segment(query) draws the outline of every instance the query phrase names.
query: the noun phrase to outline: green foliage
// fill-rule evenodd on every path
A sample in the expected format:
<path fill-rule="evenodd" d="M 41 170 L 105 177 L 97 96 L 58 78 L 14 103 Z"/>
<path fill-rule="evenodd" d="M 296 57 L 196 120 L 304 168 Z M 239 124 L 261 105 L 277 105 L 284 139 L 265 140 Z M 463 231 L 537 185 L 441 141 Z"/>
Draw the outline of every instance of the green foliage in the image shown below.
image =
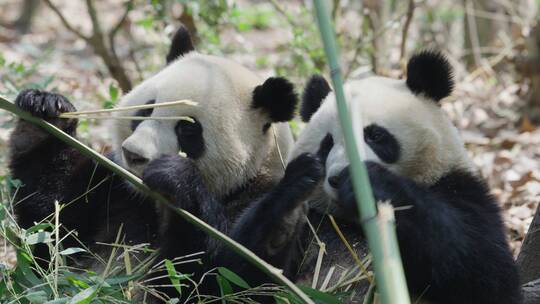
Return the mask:
<path fill-rule="evenodd" d="M 266 4 L 256 4 L 254 5 L 245 7 L 241 9 L 236 6 L 231 9 L 230 16 L 230 21 L 239 32 L 245 32 L 253 30 L 263 30 L 269 28 L 272 23 L 275 12 L 273 11 L 272 7 Z"/>
<path fill-rule="evenodd" d="M 15 97 L 18 92 L 23 88 L 50 89 L 50 86 L 54 79 L 54 76 L 41 77 L 37 77 L 36 72 L 42 61 L 46 59 L 45 55 L 39 60 L 34 61 L 32 64 L 28 65 L 22 62 L 8 62 L 0 52 L 0 94 L 9 97 Z"/>
<path fill-rule="evenodd" d="M 109 86 L 109 96 L 103 101 L 102 108 L 106 109 L 110 109 L 114 107 L 119 100 L 119 89 L 115 84 L 111 83 Z"/>

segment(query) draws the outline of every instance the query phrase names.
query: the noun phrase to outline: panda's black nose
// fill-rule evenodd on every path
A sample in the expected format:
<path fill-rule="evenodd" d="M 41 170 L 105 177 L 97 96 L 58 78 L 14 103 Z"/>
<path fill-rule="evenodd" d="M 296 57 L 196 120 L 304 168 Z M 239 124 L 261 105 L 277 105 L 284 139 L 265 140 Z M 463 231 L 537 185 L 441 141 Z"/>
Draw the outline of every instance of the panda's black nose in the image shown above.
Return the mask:
<path fill-rule="evenodd" d="M 122 147 L 123 153 L 126 160 L 130 165 L 142 165 L 146 164 L 149 160 L 149 159 L 142 156 L 136 153 L 131 151 L 124 147 Z"/>
<path fill-rule="evenodd" d="M 339 187 L 340 181 L 340 177 L 339 175 L 335 175 L 328 178 L 328 182 L 330 186 L 337 189 Z"/>

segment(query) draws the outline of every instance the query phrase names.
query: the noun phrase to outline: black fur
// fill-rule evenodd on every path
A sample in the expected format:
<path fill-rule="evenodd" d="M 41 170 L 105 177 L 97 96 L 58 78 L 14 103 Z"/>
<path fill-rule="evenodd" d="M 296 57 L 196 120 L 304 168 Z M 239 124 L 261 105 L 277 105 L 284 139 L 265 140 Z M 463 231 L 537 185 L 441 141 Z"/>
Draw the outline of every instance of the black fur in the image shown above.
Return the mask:
<path fill-rule="evenodd" d="M 226 217 L 221 203 L 207 190 L 200 174 L 192 159 L 181 157 L 177 155 L 165 155 L 149 163 L 143 174 L 143 182 L 153 190 L 162 194 L 178 207 L 186 210 L 223 232 L 227 232 L 229 221 Z M 215 249 L 209 250 L 212 240 L 207 235 L 180 216 L 166 208 L 161 208 L 160 217 L 160 231 L 159 235 L 160 255 L 157 260 L 172 259 L 207 250 L 207 255 L 202 256 L 204 265 L 202 266 L 196 263 L 186 263 L 176 267 L 180 273 L 193 275 L 192 279 L 197 283 L 204 272 L 211 269 L 213 256 Z M 155 272 L 152 285 L 167 285 L 171 283 L 169 278 L 154 279 L 167 274 L 165 270 L 161 272 Z M 176 289 L 172 287 L 167 287 L 160 290 L 171 297 L 178 297 Z M 204 294 L 217 294 L 217 291 L 206 285 L 199 286 Z M 190 285 L 188 289 L 195 287 Z"/>
<path fill-rule="evenodd" d="M 401 153 L 400 145 L 395 136 L 388 131 L 387 129 L 376 124 L 372 124 L 365 127 L 363 131 L 364 135 L 364 140 L 366 144 L 368 144 L 373 151 L 380 159 L 386 163 L 394 163 L 398 161 Z"/>
<path fill-rule="evenodd" d="M 315 75 L 311 76 L 304 89 L 302 97 L 302 103 L 300 111 L 300 116 L 304 122 L 308 122 L 313 114 L 318 110 L 326 96 L 331 92 L 331 88 L 327 81 L 320 75 Z"/>
<path fill-rule="evenodd" d="M 120 226 L 123 222 L 123 233 L 126 242 L 155 244 L 156 218 L 153 205 L 142 198 L 135 199 L 132 192 L 122 180 L 45 131 L 25 121 L 19 121 L 9 141 L 10 155 L 9 167 L 12 176 L 22 182 L 23 186 L 17 190 L 15 198 L 15 211 L 19 225 L 24 228 L 28 228 L 41 221 L 54 214 L 54 201 L 57 200 L 65 206 L 60 213 L 60 220 L 67 231 L 76 230 L 78 239 L 95 251 L 104 250 L 96 242 L 109 243 L 113 242 Z M 76 121 L 56 118 L 59 113 L 76 110 L 65 97 L 55 94 L 33 90 L 25 90 L 16 98 L 16 104 L 32 114 L 46 119 L 71 135 L 75 137 Z M 34 251 L 39 261 L 47 261 L 49 257 L 48 248 L 43 244 L 38 244 Z M 79 243 L 70 236 L 61 244 L 65 247 L 80 247 Z"/>
<path fill-rule="evenodd" d="M 288 164 L 285 175 L 278 185 L 269 193 L 264 196 L 258 203 L 247 209 L 231 232 L 231 236 L 237 241 L 249 248 L 260 257 L 273 265 L 281 265 L 285 275 L 292 278 L 296 273 L 297 266 L 293 262 L 297 256 L 294 245 L 303 228 L 305 212 L 303 203 L 307 197 L 317 185 L 322 176 L 323 167 L 319 157 L 309 154 L 302 154 Z M 220 264 L 240 272 L 248 282 L 253 282 L 255 286 L 272 281 L 258 269 L 244 259 L 238 258 L 233 251 L 227 249 L 219 256 Z"/>
<path fill-rule="evenodd" d="M 377 201 L 390 201 L 394 207 L 407 207 L 396 211 L 397 235 L 407 281 L 411 294 L 439 304 L 451 303 L 476 304 L 518 304 L 521 300 L 518 273 L 504 235 L 504 228 L 498 206 L 482 180 L 468 172 L 458 171 L 449 172 L 431 187 L 422 186 L 407 178 L 394 174 L 379 164 L 366 162 L 374 196 Z M 339 193 L 340 201 L 349 212 L 357 212 L 350 176 L 346 168 L 342 175 L 342 185 Z"/>
<path fill-rule="evenodd" d="M 153 108 L 150 108 L 146 109 L 140 109 L 135 112 L 134 115 L 135 116 L 149 117 L 153 112 Z M 131 130 L 134 131 L 142 121 L 143 120 L 132 120 L 131 123 Z M 154 104 L 155 102 L 155 100 L 151 100 L 145 103 L 146 104 Z"/>
<path fill-rule="evenodd" d="M 411 57 L 407 66 L 407 78 L 406 83 L 410 90 L 415 94 L 421 94 L 436 101 L 439 101 L 452 93 L 454 87 L 453 72 L 450 64 L 444 55 L 438 52 L 425 50 Z"/>
<path fill-rule="evenodd" d="M 192 160 L 178 156 L 164 156 L 151 162 L 144 171 L 143 180 L 150 188 L 170 198 L 180 208 L 187 210 L 223 232 L 228 232 L 231 225 L 229 235 L 271 264 L 284 270 L 286 275 L 293 276 L 297 257 L 300 253 L 293 245 L 302 231 L 304 214 L 303 202 L 317 184 L 322 175 L 322 164 L 318 158 L 310 155 L 301 155 L 287 166 L 285 176 L 277 186 L 243 212 L 234 224 L 225 216 L 224 203 L 209 192 Z M 211 239 L 204 233 L 195 229 L 181 217 L 163 209 L 160 237 L 160 249 L 161 257 L 170 259 L 200 251 L 208 252 L 203 259 L 204 265 L 182 265 L 177 267 L 181 273 L 193 273 L 195 282 L 200 279 L 200 275 L 216 266 L 222 266 L 232 270 L 246 280 L 253 286 L 271 282 L 271 279 L 244 259 Z M 219 288 L 211 281 L 207 280 L 197 287 L 202 294 L 219 294 Z M 179 296 L 174 288 L 163 288 L 169 296 Z M 182 242 L 172 241 L 182 236 Z M 168 279 L 164 278 L 161 283 L 166 284 Z M 157 272 L 157 277 L 165 274 Z"/>
<path fill-rule="evenodd" d="M 293 118 L 296 106 L 298 101 L 298 97 L 294 90 L 293 84 L 286 79 L 281 77 L 270 77 L 263 84 L 256 87 L 253 92 L 253 96 L 252 107 L 255 109 L 261 108 L 268 113 L 273 123 L 274 122 L 283 122 L 291 120 Z"/>
<path fill-rule="evenodd" d="M 219 266 L 225 266 L 248 280 L 254 286 L 272 281 L 268 277 L 234 254 L 171 210 L 159 207 L 152 201 L 136 194 L 125 182 L 81 154 L 40 129 L 24 121 L 19 121 L 10 141 L 10 167 L 13 177 L 22 181 L 24 186 L 17 191 L 15 209 L 20 226 L 26 228 L 54 213 L 54 200 L 70 205 L 62 209 L 60 220 L 64 228 L 77 231 L 77 238 L 92 250 L 97 247 L 96 242 L 114 243 L 119 227 L 123 227 L 122 239 L 131 244 L 147 243 L 159 248 L 160 257 L 157 262 L 164 258 L 172 259 L 201 251 L 206 253 L 202 256 L 203 266 L 193 262 L 177 265 L 179 273 L 192 274 L 192 280 L 198 281 L 205 272 Z M 288 165 L 284 179 L 267 192 L 260 193 L 238 217 L 231 218 L 227 200 L 217 197 L 209 191 L 193 159 L 172 155 L 165 155 L 150 162 L 143 172 L 143 182 L 152 189 L 168 197 L 175 206 L 190 212 L 221 231 L 229 234 L 278 268 L 284 269 L 293 277 L 300 252 L 294 245 L 302 230 L 304 215 L 303 203 L 322 176 L 322 164 L 317 156 L 302 155 Z M 57 118 L 58 112 L 75 109 L 64 97 L 46 92 L 26 91 L 16 99 L 19 106 L 33 113 L 38 113 L 76 136 L 73 122 L 66 124 L 67 120 Z M 210 276 L 198 288 L 201 295 L 219 295 L 219 288 Z M 148 275 L 153 278 L 152 285 L 171 285 L 168 278 L 157 278 L 165 272 L 155 271 Z M 37 245 L 35 254 L 46 262 L 49 258 L 47 246 Z M 164 287 L 160 290 L 171 296 L 178 297 L 176 289 Z M 80 246 L 75 239 L 66 239 L 63 246 Z M 182 298 L 189 294 L 187 286 Z"/>
<path fill-rule="evenodd" d="M 194 46 L 188 29 L 183 25 L 181 25 L 174 35 L 171 42 L 171 46 L 167 55 L 166 60 L 167 64 L 171 63 L 171 62 L 180 57 L 194 50 Z"/>
<path fill-rule="evenodd" d="M 184 120 L 180 120 L 176 125 L 175 129 L 180 150 L 184 152 L 189 158 L 196 159 L 202 156 L 205 150 L 205 144 L 203 134 L 203 128 L 200 122 L 196 121 L 193 123 Z"/>
<path fill-rule="evenodd" d="M 58 94 L 50 93 L 38 90 L 26 89 L 19 93 L 15 101 L 15 104 L 22 109 L 31 113 L 35 116 L 46 119 L 55 118 L 60 114 L 66 112 L 71 112 L 75 111 L 75 107 L 63 96 Z"/>

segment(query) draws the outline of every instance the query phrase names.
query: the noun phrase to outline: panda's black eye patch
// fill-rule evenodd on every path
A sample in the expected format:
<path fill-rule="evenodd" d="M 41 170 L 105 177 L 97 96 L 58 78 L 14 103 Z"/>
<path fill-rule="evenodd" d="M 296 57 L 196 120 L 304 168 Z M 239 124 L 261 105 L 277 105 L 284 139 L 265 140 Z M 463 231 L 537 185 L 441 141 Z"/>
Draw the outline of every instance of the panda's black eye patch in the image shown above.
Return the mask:
<path fill-rule="evenodd" d="M 395 136 L 390 133 L 387 129 L 376 124 L 372 124 L 364 128 L 364 140 L 378 157 L 383 161 L 387 163 L 394 163 L 399 160 L 400 154 L 400 146 Z"/>
<path fill-rule="evenodd" d="M 194 159 L 199 158 L 203 153 L 205 148 L 204 144 L 203 133 L 203 128 L 199 121 L 191 122 L 182 120 L 177 123 L 175 130 L 177 137 L 179 147 L 182 152 L 186 153 L 187 157 Z"/>
<path fill-rule="evenodd" d="M 153 110 L 153 108 L 148 108 L 150 109 L 142 109 L 138 110 L 134 113 L 134 117 L 135 116 L 149 117 L 152 114 Z M 132 120 L 131 123 L 131 130 L 134 131 L 142 121 L 143 120 Z M 155 102 L 155 100 L 151 100 L 145 103 L 146 104 L 154 104 Z"/>

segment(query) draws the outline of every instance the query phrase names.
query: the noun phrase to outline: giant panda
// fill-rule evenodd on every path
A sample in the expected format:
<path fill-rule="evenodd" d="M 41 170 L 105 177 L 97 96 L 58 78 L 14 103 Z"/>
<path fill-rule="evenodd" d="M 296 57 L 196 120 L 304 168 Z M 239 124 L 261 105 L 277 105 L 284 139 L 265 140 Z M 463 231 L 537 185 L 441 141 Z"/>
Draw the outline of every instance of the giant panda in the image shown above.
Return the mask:
<path fill-rule="evenodd" d="M 472 165 L 457 130 L 440 107 L 441 100 L 450 95 L 454 86 L 452 69 L 444 55 L 435 51 L 422 51 L 409 59 L 406 80 L 397 80 L 384 77 L 372 76 L 347 82 L 344 87 L 350 111 L 361 111 L 363 135 L 365 150 L 365 162 L 376 201 L 391 203 L 395 209 L 397 236 L 407 282 L 411 295 L 427 303 L 506 303 L 521 303 L 518 274 L 505 235 L 499 207 L 483 180 Z M 322 261 L 317 288 L 324 284 L 327 289 L 343 277 L 357 265 L 329 221 L 327 214 L 331 214 L 360 258 L 367 255 L 367 246 L 361 233 L 344 144 L 344 140 L 340 127 L 334 94 L 324 77 L 315 75 L 307 83 L 300 112 L 303 119 L 307 124 L 294 146 L 290 159 L 307 152 L 313 153 L 322 147 L 330 151 L 324 160 L 325 174 L 323 181 L 309 199 L 309 219 L 319 238 L 326 246 L 326 255 Z M 309 229 L 304 236 L 307 248 L 305 260 L 300 271 L 299 280 L 307 285 L 313 282 L 318 250 L 313 235 Z M 349 290 L 345 302 L 360 303 L 368 285 L 365 279 Z"/>
<path fill-rule="evenodd" d="M 287 79 L 273 77 L 263 81 L 241 65 L 224 58 L 196 53 L 186 28 L 181 28 L 174 37 L 171 49 L 167 57 L 168 65 L 152 77 L 141 83 L 121 99 L 119 107 L 187 99 L 197 102 L 197 106 L 179 106 L 122 112 L 120 116 L 190 116 L 195 122 L 180 120 L 115 120 L 111 128 L 113 140 L 110 159 L 141 178 L 147 186 L 169 198 L 174 205 L 192 213 L 249 248 L 268 262 L 292 275 L 291 265 L 296 248 L 291 245 L 300 234 L 304 221 L 304 201 L 322 176 L 322 166 L 317 155 L 303 154 L 285 168 L 284 162 L 292 145 L 292 136 L 287 123 L 294 115 L 297 99 L 293 86 Z M 164 259 L 173 259 L 204 251 L 203 265 L 188 263 L 176 265 L 178 272 L 192 276 L 188 283 L 202 280 L 204 272 L 223 265 L 243 277 L 254 286 L 269 281 L 263 274 L 167 208 L 161 208 L 125 181 L 43 130 L 23 120 L 19 120 L 10 138 L 10 153 L 9 166 L 12 176 L 24 185 L 15 192 L 15 211 L 20 227 L 29 228 L 38 222 L 51 220 L 56 199 L 63 205 L 60 215 L 62 234 L 73 233 L 62 244 L 64 248 L 84 246 L 107 261 L 111 252 L 109 244 L 119 240 L 129 245 L 148 244 L 160 252 L 155 265 Z M 75 137 L 77 120 L 59 118 L 59 113 L 75 111 L 75 107 L 63 95 L 31 89 L 22 91 L 16 99 L 16 104 L 21 108 L 52 123 Z M 93 259 L 79 253 L 73 262 L 95 271 L 101 266 Z M 149 273 L 153 285 L 171 285 L 170 280 L 161 272 L 155 273 L 155 266 Z M 163 300 L 179 296 L 174 287 L 159 289 L 156 298 Z M 35 248 L 35 255 L 46 265 L 49 259 L 47 247 L 41 244 Z M 210 283 L 197 286 L 201 295 L 216 295 L 219 291 Z M 186 297 L 191 294 L 183 287 L 182 300 L 195 301 Z"/>

